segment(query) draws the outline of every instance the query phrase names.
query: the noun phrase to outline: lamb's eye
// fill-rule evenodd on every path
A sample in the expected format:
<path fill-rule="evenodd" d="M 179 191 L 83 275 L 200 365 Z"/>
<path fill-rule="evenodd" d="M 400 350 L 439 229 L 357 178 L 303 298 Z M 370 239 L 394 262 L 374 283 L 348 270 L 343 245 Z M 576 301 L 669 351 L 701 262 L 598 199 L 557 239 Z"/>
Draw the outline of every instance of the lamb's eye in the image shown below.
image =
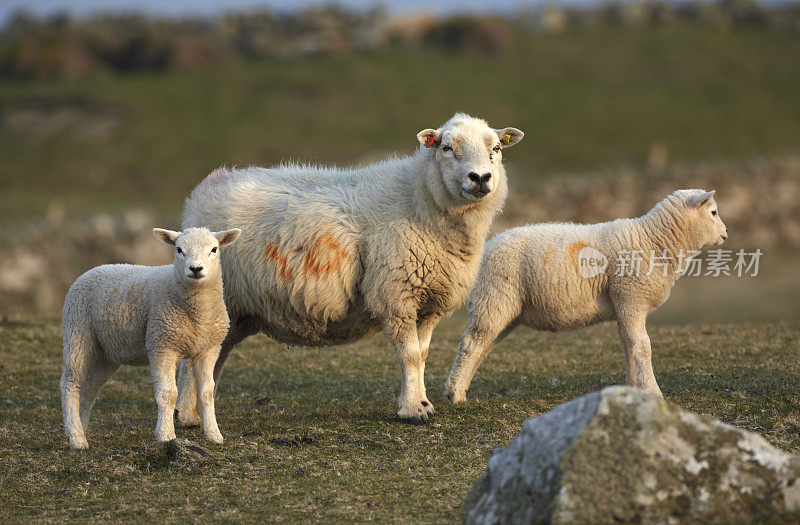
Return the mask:
<path fill-rule="evenodd" d="M 183 252 L 181 248 L 179 247 L 176 248 L 177 253 L 182 254 L 183 254 Z"/>
<path fill-rule="evenodd" d="M 443 152 L 447 152 L 452 151 L 452 148 L 449 146 L 442 146 L 442 150 Z"/>
<path fill-rule="evenodd" d="M 217 247 L 213 247 L 211 250 L 211 253 L 216 253 L 217 251 Z"/>
<path fill-rule="evenodd" d="M 494 152 L 496 153 L 500 151 L 501 147 L 498 145 L 496 145 L 493 149 Z"/>
<path fill-rule="evenodd" d="M 718 214 L 717 210 L 712 210 L 712 212 L 711 212 L 713 216 L 716 216 Z"/>

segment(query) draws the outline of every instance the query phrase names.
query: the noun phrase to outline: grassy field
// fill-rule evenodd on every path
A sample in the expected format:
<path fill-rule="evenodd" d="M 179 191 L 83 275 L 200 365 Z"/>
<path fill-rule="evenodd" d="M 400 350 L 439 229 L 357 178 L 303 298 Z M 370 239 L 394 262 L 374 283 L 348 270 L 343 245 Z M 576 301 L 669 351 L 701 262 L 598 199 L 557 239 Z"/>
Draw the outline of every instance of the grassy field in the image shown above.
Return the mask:
<path fill-rule="evenodd" d="M 58 386 L 60 371 L 60 326 L 57 318 L 9 318 L 0 322 L 0 348 L 3 395 L 0 401 L 0 515 L 5 522 L 110 520 L 175 522 L 192 521 L 391 521 L 438 523 L 459 521 L 461 501 L 484 469 L 492 449 L 509 443 L 525 419 L 540 414 L 565 401 L 623 380 L 622 357 L 614 325 L 608 324 L 560 335 L 520 329 L 492 353 L 474 380 L 468 404 L 455 407 L 444 402 L 441 393 L 465 319 L 460 313 L 443 323 L 434 336 L 426 380 L 438 413 L 429 425 L 414 428 L 393 417 L 399 380 L 398 365 L 387 343 L 381 337 L 335 349 L 286 348 L 261 337 L 251 338 L 232 354 L 218 396 L 218 419 L 227 443 L 221 446 L 206 445 L 198 429 L 178 430 L 178 435 L 202 444 L 213 456 L 203 465 L 166 464 L 153 455 L 155 406 L 148 372 L 143 368 L 124 368 L 106 386 L 95 409 L 87 453 L 69 452 L 62 434 Z M 656 325 L 651 327 L 656 375 L 669 402 L 763 434 L 772 444 L 800 453 L 800 373 L 797 346 L 800 324 L 791 322 Z M 800 516 L 783 517 L 789 524 Z"/>
<path fill-rule="evenodd" d="M 796 151 L 800 133 L 800 34 L 751 30 L 729 31 L 690 27 L 666 29 L 596 29 L 522 38 L 498 56 L 484 57 L 420 49 L 389 50 L 328 60 L 266 61 L 228 64 L 195 73 L 103 75 L 81 80 L 0 80 L 0 221 L 42 215 L 53 200 L 65 204 L 69 216 L 134 206 L 175 215 L 185 195 L 204 175 L 223 163 L 268 165 L 287 159 L 317 162 L 359 163 L 393 152 L 411 153 L 416 145 L 415 134 L 421 129 L 438 125 L 459 109 L 485 117 L 496 126 L 514 125 L 526 131 L 526 140 L 506 155 L 516 189 L 523 189 L 540 177 L 562 172 L 642 164 L 654 142 L 664 143 L 672 160 L 740 159 Z"/>

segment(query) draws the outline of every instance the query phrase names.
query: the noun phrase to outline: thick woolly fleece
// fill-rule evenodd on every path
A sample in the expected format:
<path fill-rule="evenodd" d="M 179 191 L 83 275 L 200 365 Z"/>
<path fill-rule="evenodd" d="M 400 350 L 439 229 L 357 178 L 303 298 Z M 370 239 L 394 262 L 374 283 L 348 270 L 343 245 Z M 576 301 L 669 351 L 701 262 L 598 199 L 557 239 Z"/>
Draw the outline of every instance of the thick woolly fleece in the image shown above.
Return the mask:
<path fill-rule="evenodd" d="M 223 255 L 225 298 L 232 323 L 215 370 L 216 379 L 231 348 L 248 336 L 259 331 L 285 344 L 334 345 L 362 339 L 382 330 L 395 347 L 401 362 L 403 378 L 398 415 L 413 422 L 424 422 L 434 410 L 424 391 L 424 365 L 432 332 L 440 318 L 462 304 L 474 280 L 490 224 L 506 198 L 507 188 L 501 149 L 517 143 L 524 135 L 513 127 L 495 131 L 482 120 L 458 113 L 441 128 L 424 130 L 416 136 L 421 146 L 415 154 L 353 169 L 285 164 L 274 168 L 217 169 L 195 188 L 185 205 L 183 227 L 205 224 L 218 228 L 239 224 L 245 232 L 236 247 Z M 178 417 L 186 425 L 196 424 L 194 383 L 184 362 L 179 383 Z"/>
<path fill-rule="evenodd" d="M 224 303 L 219 254 L 220 247 L 233 242 L 240 232 L 236 230 L 214 233 L 204 228 L 191 228 L 184 233 L 155 229 L 156 236 L 177 248 L 173 265 L 153 267 L 119 264 L 99 266 L 80 276 L 67 292 L 63 312 L 63 367 L 61 391 L 65 431 L 72 449 L 86 449 L 88 445 L 85 435 L 92 406 L 102 386 L 121 365 L 150 365 L 158 407 L 157 438 L 161 442 L 175 438 L 173 416 L 177 393 L 174 374 L 181 358 L 191 359 L 199 386 L 204 435 L 211 441 L 221 443 L 223 439 L 215 419 L 213 399 L 213 367 L 230 322 Z"/>
<path fill-rule="evenodd" d="M 625 352 L 628 384 L 662 395 L 652 371 L 650 342 L 645 325 L 647 315 L 666 301 L 690 253 L 710 244 L 721 244 L 727 237 L 727 230 L 720 218 L 712 192 L 700 190 L 679 190 L 668 196 L 644 216 L 591 225 L 560 223 L 538 224 L 515 228 L 497 235 L 488 242 L 477 279 L 468 302 L 470 323 L 464 334 L 445 388 L 447 396 L 454 402 L 463 401 L 476 370 L 492 348 L 520 324 L 543 330 L 557 331 L 574 329 L 607 320 L 616 320 Z M 596 266 L 587 266 L 592 258 Z"/>

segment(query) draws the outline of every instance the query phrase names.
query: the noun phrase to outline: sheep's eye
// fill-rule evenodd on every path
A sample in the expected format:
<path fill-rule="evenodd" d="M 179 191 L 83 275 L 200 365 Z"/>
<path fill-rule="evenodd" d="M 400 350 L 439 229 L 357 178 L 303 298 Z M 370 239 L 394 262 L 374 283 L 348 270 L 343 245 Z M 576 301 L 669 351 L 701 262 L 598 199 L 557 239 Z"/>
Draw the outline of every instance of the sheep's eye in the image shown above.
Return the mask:
<path fill-rule="evenodd" d="M 452 151 L 452 148 L 449 146 L 442 146 L 442 150 L 443 152 L 447 152 Z"/>
<path fill-rule="evenodd" d="M 216 253 L 217 251 L 217 247 L 213 247 L 211 250 L 211 253 Z"/>
<path fill-rule="evenodd" d="M 179 247 L 176 248 L 177 253 L 182 254 L 183 254 L 183 250 Z"/>
<path fill-rule="evenodd" d="M 496 145 L 493 149 L 494 152 L 496 153 L 500 151 L 501 147 L 498 145 Z"/>
<path fill-rule="evenodd" d="M 712 210 L 712 212 L 711 212 L 713 216 L 716 216 L 718 212 L 716 211 L 718 210 Z"/>

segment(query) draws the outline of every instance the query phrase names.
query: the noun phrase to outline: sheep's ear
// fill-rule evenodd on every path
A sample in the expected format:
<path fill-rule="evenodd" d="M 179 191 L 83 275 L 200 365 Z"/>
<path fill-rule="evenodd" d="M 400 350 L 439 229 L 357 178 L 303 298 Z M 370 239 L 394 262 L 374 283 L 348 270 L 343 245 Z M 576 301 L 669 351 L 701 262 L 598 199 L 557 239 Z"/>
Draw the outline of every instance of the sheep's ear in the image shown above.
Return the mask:
<path fill-rule="evenodd" d="M 524 133 L 520 130 L 512 127 L 507 127 L 507 128 L 495 130 L 500 140 L 501 148 L 507 148 L 512 146 L 519 142 L 524 137 Z"/>
<path fill-rule="evenodd" d="M 690 200 L 690 206 L 693 208 L 698 208 L 706 204 L 715 194 L 715 190 L 711 190 L 713 191 L 705 192 L 692 196 Z"/>
<path fill-rule="evenodd" d="M 232 243 L 239 237 L 241 233 L 241 229 L 235 228 L 234 229 L 224 230 L 226 231 L 214 232 L 213 234 L 217 239 L 219 241 L 219 245 L 222 246 L 228 245 Z"/>
<path fill-rule="evenodd" d="M 426 129 L 421 131 L 417 134 L 417 138 L 421 145 L 425 146 L 427 148 L 438 147 L 441 143 L 441 133 L 439 130 L 431 129 Z"/>
<path fill-rule="evenodd" d="M 176 240 L 181 234 L 181 232 L 158 228 L 154 228 L 153 233 L 155 237 L 161 240 L 165 243 L 171 245 L 175 245 Z"/>

